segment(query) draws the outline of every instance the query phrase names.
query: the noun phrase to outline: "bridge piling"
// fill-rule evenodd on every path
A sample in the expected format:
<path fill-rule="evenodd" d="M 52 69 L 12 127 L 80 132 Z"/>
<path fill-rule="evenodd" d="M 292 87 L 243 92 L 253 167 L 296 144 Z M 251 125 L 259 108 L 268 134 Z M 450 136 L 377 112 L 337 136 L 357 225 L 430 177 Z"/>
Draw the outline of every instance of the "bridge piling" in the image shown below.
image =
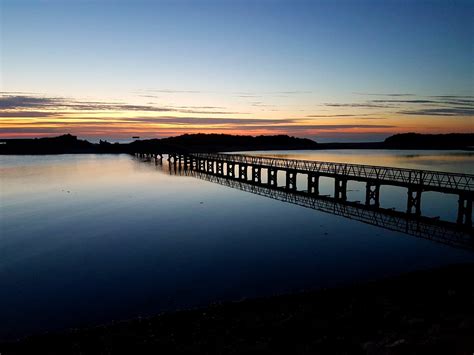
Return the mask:
<path fill-rule="evenodd" d="M 214 173 L 214 161 L 212 160 L 207 160 L 207 172 L 212 173 Z"/>
<path fill-rule="evenodd" d="M 273 187 L 277 187 L 277 178 L 278 170 L 274 168 L 269 168 L 268 167 L 267 172 L 268 185 Z"/>
<path fill-rule="evenodd" d="M 286 188 L 289 190 L 296 190 L 297 186 L 296 185 L 296 180 L 297 172 L 293 170 L 286 170 Z"/>
<path fill-rule="evenodd" d="M 308 193 L 311 194 L 319 195 L 319 175 L 313 173 L 309 173 L 308 176 Z"/>
<path fill-rule="evenodd" d="M 347 199 L 347 179 L 340 177 L 336 177 L 335 180 L 335 186 L 334 197 L 338 200 L 346 201 Z"/>
<path fill-rule="evenodd" d="M 379 200 L 380 192 L 380 184 L 373 182 L 367 182 L 366 187 L 366 199 L 365 204 L 368 206 L 372 206 L 379 207 L 380 205 L 380 198 Z"/>
<path fill-rule="evenodd" d="M 246 164 L 239 164 L 239 178 L 242 180 L 247 181 L 248 179 L 248 169 Z"/>
<path fill-rule="evenodd" d="M 261 168 L 258 166 L 253 165 L 252 168 L 252 181 L 256 183 L 261 183 Z"/>
<path fill-rule="evenodd" d="M 235 164 L 232 162 L 227 162 L 226 171 L 228 177 L 233 178 L 235 177 Z"/>
<path fill-rule="evenodd" d="M 176 154 L 171 153 L 169 154 L 168 155 L 168 161 L 174 164 L 176 164 Z"/>
<path fill-rule="evenodd" d="M 162 165 L 163 161 L 163 158 L 161 154 L 155 154 L 155 165 Z M 158 157 L 159 155 L 159 159 Z"/>
<path fill-rule="evenodd" d="M 223 162 L 221 161 L 216 161 L 216 171 L 217 175 L 224 175 L 223 170 Z"/>
<path fill-rule="evenodd" d="M 198 160 L 198 170 L 201 171 L 205 171 L 205 160 L 200 158 Z"/>
<path fill-rule="evenodd" d="M 413 211 L 417 216 L 421 215 L 421 200 L 422 190 L 420 189 L 416 189 L 412 187 L 408 187 L 407 209 L 407 213 L 412 215 Z"/>
<path fill-rule="evenodd" d="M 195 159 L 190 156 L 186 155 L 184 157 L 185 165 L 185 169 L 192 169 L 193 167 L 193 160 Z"/>
<path fill-rule="evenodd" d="M 473 200 L 473 196 L 470 196 L 466 194 L 461 194 L 459 195 L 458 206 L 458 210 L 457 223 L 460 224 L 470 227 L 472 226 L 472 222 Z"/>

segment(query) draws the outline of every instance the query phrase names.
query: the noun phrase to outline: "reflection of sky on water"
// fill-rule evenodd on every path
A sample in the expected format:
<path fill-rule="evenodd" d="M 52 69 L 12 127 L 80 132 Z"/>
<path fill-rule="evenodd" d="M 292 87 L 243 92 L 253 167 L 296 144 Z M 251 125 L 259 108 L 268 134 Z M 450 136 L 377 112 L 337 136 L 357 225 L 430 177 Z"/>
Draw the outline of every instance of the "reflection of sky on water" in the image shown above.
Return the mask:
<path fill-rule="evenodd" d="M 218 300 L 235 299 L 344 283 L 461 261 L 474 261 L 471 253 L 339 217 L 254 195 L 190 177 L 169 176 L 153 164 L 141 162 L 129 156 L 91 155 L 65 155 L 32 157 L 0 157 L 1 194 L 0 217 L 0 277 L 3 291 L 0 295 L 1 335 L 93 323 L 119 319 Z M 466 164 L 460 157 L 456 164 Z M 398 201 L 394 192 L 393 204 Z"/>

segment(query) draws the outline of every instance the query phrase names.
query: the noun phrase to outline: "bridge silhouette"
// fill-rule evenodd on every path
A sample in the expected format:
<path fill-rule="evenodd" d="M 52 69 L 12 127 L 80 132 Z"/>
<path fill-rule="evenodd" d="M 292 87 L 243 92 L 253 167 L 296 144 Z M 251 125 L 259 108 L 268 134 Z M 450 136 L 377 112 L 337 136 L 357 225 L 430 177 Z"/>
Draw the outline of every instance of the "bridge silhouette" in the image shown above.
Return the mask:
<path fill-rule="evenodd" d="M 472 211 L 474 191 L 474 175 L 352 164 L 298 160 L 233 154 L 215 154 L 209 153 L 177 154 L 169 153 L 168 158 L 168 166 L 170 173 L 191 176 L 234 188 L 344 217 L 422 238 L 470 249 L 474 249 L 474 236 L 472 222 Z M 459 195 L 457 221 L 453 222 L 428 217 L 421 215 L 421 196 L 424 191 L 434 191 Z M 407 188 L 407 208 L 405 212 L 380 207 L 380 189 L 382 185 L 398 186 Z M 366 182 L 366 198 L 365 203 L 347 200 L 347 184 L 349 180 Z M 319 194 L 319 177 L 329 177 L 334 179 L 334 196 L 323 196 Z M 163 163 L 163 154 L 149 153 L 137 153 L 140 157 L 154 160 L 158 165 Z M 296 184 L 297 173 L 305 176 L 307 181 L 306 189 L 298 190 Z M 284 184 L 279 186 L 278 171 L 284 171 Z"/>

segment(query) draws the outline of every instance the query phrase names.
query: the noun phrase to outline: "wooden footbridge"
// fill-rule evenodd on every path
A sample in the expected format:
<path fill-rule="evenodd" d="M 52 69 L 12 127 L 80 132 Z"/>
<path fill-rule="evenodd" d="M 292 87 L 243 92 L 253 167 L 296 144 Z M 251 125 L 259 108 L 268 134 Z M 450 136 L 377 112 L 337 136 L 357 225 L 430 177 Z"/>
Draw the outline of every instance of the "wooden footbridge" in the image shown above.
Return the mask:
<path fill-rule="evenodd" d="M 282 159 L 232 154 L 171 154 L 167 156 L 168 164 L 163 165 L 163 154 L 148 154 L 138 153 L 139 157 L 154 161 L 172 174 L 190 176 L 282 201 L 325 212 L 406 234 L 466 249 L 474 250 L 474 231 L 472 227 L 472 206 L 474 175 L 458 174 L 372 166 Z M 421 203 L 412 200 L 416 198 L 421 199 L 422 191 L 436 191 L 457 194 L 460 200 L 457 207 L 462 210 L 458 214 L 457 222 L 446 221 L 421 215 Z M 407 211 L 402 211 L 380 207 L 380 188 L 383 184 L 406 187 L 408 192 Z M 349 180 L 366 181 L 366 202 L 347 201 L 347 184 Z M 319 176 L 333 177 L 335 186 L 335 196 L 319 195 Z M 306 177 L 307 184 L 305 189 L 298 190 L 296 186 L 296 174 L 301 174 Z M 278 181 L 278 171 L 283 171 L 284 181 Z"/>
<path fill-rule="evenodd" d="M 169 153 L 168 158 L 169 162 L 183 169 L 209 173 L 215 175 L 246 182 L 251 182 L 275 188 L 282 188 L 291 192 L 297 192 L 297 175 L 303 175 L 307 181 L 306 188 L 302 191 L 313 196 L 319 196 L 319 177 L 328 177 L 334 179 L 334 199 L 340 201 L 347 201 L 347 181 L 357 181 L 366 183 L 365 206 L 380 207 L 381 186 L 386 185 L 402 187 L 406 188 L 407 193 L 406 214 L 421 216 L 422 192 L 434 191 L 458 196 L 457 224 L 472 229 L 472 217 L 474 194 L 474 175 L 432 171 L 354 164 L 286 159 L 267 157 L 235 154 L 202 153 L 180 154 Z M 163 154 L 149 153 L 138 153 L 139 156 L 151 158 L 157 160 L 163 159 Z M 279 181 L 279 171 L 284 172 L 284 181 Z"/>

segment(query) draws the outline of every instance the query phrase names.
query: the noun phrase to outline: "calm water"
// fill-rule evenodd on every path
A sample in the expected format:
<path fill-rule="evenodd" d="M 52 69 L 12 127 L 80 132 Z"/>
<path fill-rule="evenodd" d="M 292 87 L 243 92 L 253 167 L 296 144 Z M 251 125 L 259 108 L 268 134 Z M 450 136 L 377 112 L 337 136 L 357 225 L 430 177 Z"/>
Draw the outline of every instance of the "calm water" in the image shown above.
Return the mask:
<path fill-rule="evenodd" d="M 168 175 L 162 168 L 126 155 L 63 155 L 59 156 L 0 156 L 0 338 L 147 315 L 165 310 L 204 305 L 215 301 L 240 299 L 343 284 L 458 262 L 474 262 L 473 253 L 332 215 L 266 198 L 191 177 Z M 334 151 L 322 152 L 277 153 L 289 157 L 474 173 L 474 155 L 460 152 L 423 152 Z M 423 198 L 423 212 L 450 217 L 457 198 L 446 195 L 434 194 Z M 382 204 L 405 207 L 404 196 L 397 191 L 386 191 L 382 196 Z M 360 186 L 352 186 L 349 197 L 364 193 Z M 323 188 L 331 189 L 329 182 L 322 182 Z"/>

